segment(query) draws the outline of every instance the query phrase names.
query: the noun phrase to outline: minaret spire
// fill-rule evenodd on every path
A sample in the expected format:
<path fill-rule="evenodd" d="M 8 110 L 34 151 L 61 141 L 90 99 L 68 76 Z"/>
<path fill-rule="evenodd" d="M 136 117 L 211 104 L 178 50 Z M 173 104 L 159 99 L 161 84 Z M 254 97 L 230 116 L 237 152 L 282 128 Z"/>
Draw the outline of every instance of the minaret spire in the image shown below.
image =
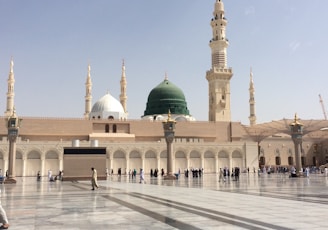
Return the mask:
<path fill-rule="evenodd" d="M 252 67 L 250 70 L 250 77 L 249 92 L 249 96 L 250 114 L 249 118 L 250 124 L 251 126 L 256 124 L 255 104 L 255 91 L 253 79 Z"/>
<path fill-rule="evenodd" d="M 88 119 L 91 111 L 92 97 L 92 88 L 91 73 L 91 69 L 90 64 L 88 64 L 88 68 L 87 77 L 85 85 L 86 89 L 85 102 L 85 109 L 84 118 Z"/>
<path fill-rule="evenodd" d="M 233 74 L 232 69 L 228 67 L 227 62 L 227 48 L 229 44 L 226 34 L 227 19 L 225 17 L 224 5 L 222 0 L 216 0 L 214 7 L 213 17 L 211 21 L 212 33 L 212 38 L 209 45 L 211 49 L 212 57 L 212 67 L 206 74 L 206 78 L 209 84 L 209 121 L 231 121 L 230 96 L 230 80 Z"/>
<path fill-rule="evenodd" d="M 14 94 L 15 96 L 14 89 L 14 85 L 15 81 L 14 74 L 14 69 L 13 71 L 14 64 L 13 57 L 11 57 L 10 65 L 10 69 L 8 78 L 7 83 L 8 83 L 7 100 L 7 104 L 5 114 L 6 117 L 10 117 L 14 112 Z"/>
<path fill-rule="evenodd" d="M 126 91 L 127 85 L 125 69 L 125 62 L 123 58 L 122 65 L 122 72 L 120 84 L 121 89 L 120 100 L 121 103 L 123 107 L 125 113 L 127 113 L 127 95 Z"/>

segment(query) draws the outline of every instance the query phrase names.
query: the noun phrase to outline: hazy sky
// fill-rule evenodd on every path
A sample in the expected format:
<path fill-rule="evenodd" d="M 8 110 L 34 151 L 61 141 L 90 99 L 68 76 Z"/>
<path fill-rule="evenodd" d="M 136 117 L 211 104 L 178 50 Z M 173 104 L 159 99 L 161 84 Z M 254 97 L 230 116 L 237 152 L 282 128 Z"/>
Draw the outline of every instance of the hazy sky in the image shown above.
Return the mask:
<path fill-rule="evenodd" d="M 119 100 L 122 59 L 125 59 L 128 97 L 127 105 L 130 119 L 139 119 L 144 113 L 149 92 L 163 80 L 166 72 L 170 81 L 182 89 L 185 94 L 190 112 L 197 120 L 208 120 L 208 84 L 205 76 L 211 65 L 211 51 L 208 45 L 212 32 L 210 26 L 215 0 L 97 0 L 93 1 L 81 0 L 68 1 L 32 0 L 27 1 L 11 0 L 0 0 L 0 98 L 0 115 L 6 108 L 7 82 L 11 55 L 14 59 L 15 87 L 15 104 L 18 116 L 83 117 L 84 109 L 85 84 L 87 73 L 87 66 L 90 62 L 93 87 L 93 104 L 108 91 Z M 249 74 L 252 66 L 255 86 L 256 113 L 258 123 L 293 117 L 296 111 L 301 119 L 324 119 L 323 112 L 319 102 L 318 93 L 322 95 L 325 104 L 328 109 L 328 74 L 326 68 L 328 64 L 328 1 L 288 0 L 225 0 L 225 15 L 228 20 L 227 34 L 230 44 L 228 48 L 228 65 L 233 68 L 234 75 L 231 81 L 231 109 L 232 119 L 249 125 Z"/>

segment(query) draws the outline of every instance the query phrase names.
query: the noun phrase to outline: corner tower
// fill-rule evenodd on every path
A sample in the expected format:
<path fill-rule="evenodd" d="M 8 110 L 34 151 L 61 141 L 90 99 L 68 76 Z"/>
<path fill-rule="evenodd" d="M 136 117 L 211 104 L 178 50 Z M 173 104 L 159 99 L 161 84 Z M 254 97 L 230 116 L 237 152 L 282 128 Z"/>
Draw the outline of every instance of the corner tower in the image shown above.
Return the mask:
<path fill-rule="evenodd" d="M 86 89 L 85 102 L 85 109 L 84 118 L 89 119 L 89 115 L 91 111 L 92 99 L 92 88 L 91 73 L 90 75 L 91 70 L 90 63 L 88 66 L 88 70 L 87 77 L 85 85 Z"/>
<path fill-rule="evenodd" d="M 11 58 L 10 65 L 10 70 L 7 82 L 8 84 L 7 98 L 7 102 L 5 114 L 6 117 L 10 117 L 14 112 L 14 94 L 15 96 L 14 89 L 14 85 L 15 81 L 13 68 L 14 66 L 13 58 Z"/>
<path fill-rule="evenodd" d="M 211 19 L 212 35 L 209 45 L 211 49 L 212 59 L 212 67 L 206 74 L 206 78 L 209 84 L 209 121 L 231 121 L 230 96 L 230 80 L 233 74 L 232 68 L 227 67 L 227 48 L 229 44 L 228 40 L 226 37 L 226 29 L 227 21 L 224 15 L 224 5 L 222 0 L 216 0 L 214 7 L 213 18 Z"/>
<path fill-rule="evenodd" d="M 254 86 L 253 77 L 252 68 L 250 71 L 250 76 L 249 93 L 249 98 L 250 114 L 249 118 L 250 124 L 250 126 L 252 126 L 256 124 L 255 104 L 255 90 Z"/>

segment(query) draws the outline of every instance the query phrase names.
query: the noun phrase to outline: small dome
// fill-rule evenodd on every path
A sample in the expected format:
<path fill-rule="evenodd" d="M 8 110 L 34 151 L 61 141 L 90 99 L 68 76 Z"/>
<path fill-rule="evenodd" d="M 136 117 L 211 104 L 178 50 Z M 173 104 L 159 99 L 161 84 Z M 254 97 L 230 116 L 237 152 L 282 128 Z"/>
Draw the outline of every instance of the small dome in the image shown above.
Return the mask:
<path fill-rule="evenodd" d="M 187 105 L 184 94 L 181 89 L 176 86 L 167 79 L 166 79 L 153 89 L 149 94 L 145 112 L 144 111 L 144 116 L 150 115 L 163 114 L 167 114 L 169 110 L 173 114 L 178 114 L 189 115 L 189 111 Z"/>
<path fill-rule="evenodd" d="M 121 104 L 121 103 L 108 93 L 101 98 L 93 105 L 92 110 L 91 112 L 94 113 L 111 112 L 115 112 L 124 113 L 124 110 L 122 105 Z"/>

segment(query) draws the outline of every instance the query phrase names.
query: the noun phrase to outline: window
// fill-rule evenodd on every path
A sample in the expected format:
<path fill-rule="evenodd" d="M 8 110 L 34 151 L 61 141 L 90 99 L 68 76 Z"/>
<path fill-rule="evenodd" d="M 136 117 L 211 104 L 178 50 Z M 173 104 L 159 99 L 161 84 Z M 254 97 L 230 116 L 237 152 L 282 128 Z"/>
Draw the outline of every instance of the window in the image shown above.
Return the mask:
<path fill-rule="evenodd" d="M 261 165 L 265 165 L 265 157 L 261 156 L 260 159 L 259 165 L 260 164 Z"/>
<path fill-rule="evenodd" d="M 275 159 L 276 165 L 281 165 L 281 159 L 278 155 Z"/>
<path fill-rule="evenodd" d="M 291 157 L 288 157 L 288 165 L 293 165 L 293 157 L 289 156 Z"/>
<path fill-rule="evenodd" d="M 105 129 L 105 133 L 109 133 L 109 124 L 106 124 Z"/>

